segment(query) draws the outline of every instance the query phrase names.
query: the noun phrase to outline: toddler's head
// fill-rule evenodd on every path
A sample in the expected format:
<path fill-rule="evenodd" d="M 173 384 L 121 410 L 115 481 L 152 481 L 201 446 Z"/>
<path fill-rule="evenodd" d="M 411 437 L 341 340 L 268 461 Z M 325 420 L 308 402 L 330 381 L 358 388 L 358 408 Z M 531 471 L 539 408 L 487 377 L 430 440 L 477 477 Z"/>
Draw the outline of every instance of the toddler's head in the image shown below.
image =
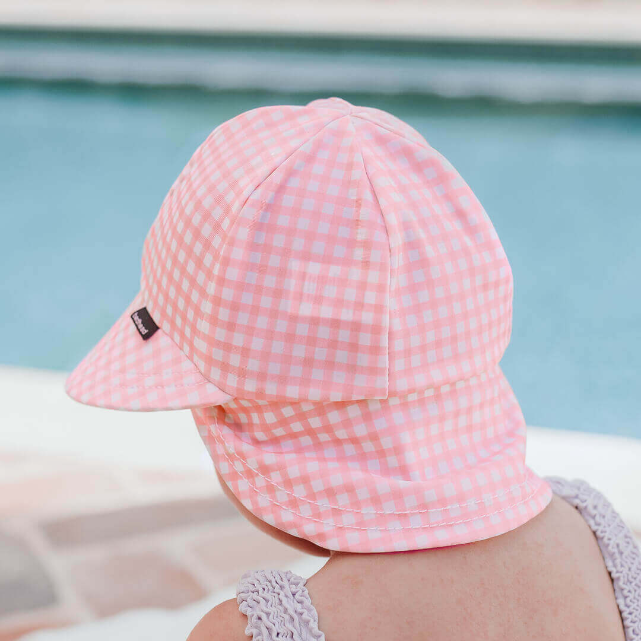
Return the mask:
<path fill-rule="evenodd" d="M 300 106 L 269 106 L 245 112 L 217 127 L 196 151 L 168 193 L 144 244 L 140 292 L 121 318 L 68 379 L 67 390 L 76 400 L 104 407 L 134 410 L 190 408 L 226 489 L 260 522 L 327 550 L 383 552 L 440 547 L 480 540 L 512 530 L 542 512 L 553 496 L 549 485 L 525 465 L 526 430 L 521 410 L 498 364 L 512 332 L 512 273 L 506 256 L 486 212 L 456 170 L 411 127 L 386 112 L 331 98 Z"/>

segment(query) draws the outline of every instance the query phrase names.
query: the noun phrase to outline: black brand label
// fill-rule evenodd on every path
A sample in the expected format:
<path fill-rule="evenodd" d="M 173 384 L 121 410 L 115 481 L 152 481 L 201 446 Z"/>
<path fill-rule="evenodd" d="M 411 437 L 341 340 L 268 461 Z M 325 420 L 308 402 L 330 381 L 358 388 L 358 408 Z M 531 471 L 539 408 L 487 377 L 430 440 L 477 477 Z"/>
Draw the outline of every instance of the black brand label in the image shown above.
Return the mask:
<path fill-rule="evenodd" d="M 136 328 L 143 340 L 148 340 L 159 329 L 158 327 L 151 317 L 146 307 L 144 307 L 132 313 L 131 317 Z"/>

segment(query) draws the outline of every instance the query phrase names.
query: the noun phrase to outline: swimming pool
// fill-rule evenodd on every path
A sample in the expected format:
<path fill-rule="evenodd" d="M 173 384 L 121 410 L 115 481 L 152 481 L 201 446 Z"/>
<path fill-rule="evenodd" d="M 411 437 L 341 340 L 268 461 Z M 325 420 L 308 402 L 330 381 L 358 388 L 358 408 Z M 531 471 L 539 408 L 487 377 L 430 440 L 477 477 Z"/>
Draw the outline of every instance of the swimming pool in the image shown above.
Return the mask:
<path fill-rule="evenodd" d="M 137 291 L 143 239 L 169 187 L 198 144 L 217 124 L 241 111 L 265 104 L 304 102 L 336 93 L 352 102 L 384 108 L 409 122 L 455 165 L 479 197 L 493 221 L 513 267 L 515 288 L 513 336 L 502 363 L 530 424 L 641 437 L 641 209 L 638 190 L 641 171 L 641 104 L 629 97 L 617 103 L 556 100 L 519 102 L 480 96 L 449 98 L 438 92 L 349 92 L 346 78 L 337 72 L 335 93 L 329 85 L 312 89 L 308 78 L 300 90 L 255 90 L 249 86 L 198 87 L 158 80 L 155 86 L 104 78 L 98 82 L 47 80 L 13 72 L 0 81 L 0 177 L 0 363 L 65 370 L 71 369 L 112 324 Z M 94 52 L 105 45 L 87 41 L 73 51 Z M 31 51 L 48 52 L 40 39 Z"/>

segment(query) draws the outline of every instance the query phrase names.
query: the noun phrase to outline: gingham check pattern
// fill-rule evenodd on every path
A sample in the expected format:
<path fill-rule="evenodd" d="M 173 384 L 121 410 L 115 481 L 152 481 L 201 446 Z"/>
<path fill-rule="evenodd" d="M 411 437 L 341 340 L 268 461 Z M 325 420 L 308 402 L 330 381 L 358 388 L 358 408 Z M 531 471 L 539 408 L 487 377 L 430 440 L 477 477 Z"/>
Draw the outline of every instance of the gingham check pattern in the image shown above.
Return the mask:
<path fill-rule="evenodd" d="M 120 318 L 68 378 L 66 384 L 66 390 L 72 397 L 81 402 L 106 408 L 143 411 L 150 410 L 168 410 L 222 403 L 233 398 L 205 379 L 167 335 L 160 331 L 147 341 L 142 340 L 130 317 L 133 312 L 145 306 L 143 294 L 139 293 Z"/>
<path fill-rule="evenodd" d="M 287 404 L 236 399 L 222 405 L 192 410 L 201 435 L 225 483 L 249 510 L 270 524 L 329 549 L 356 552 L 386 552 L 428 548 L 470 542 L 501 534 L 523 524 L 541 511 L 551 499 L 549 485 L 524 465 L 526 431 L 520 408 L 499 367 L 469 379 L 401 397 L 367 401 Z"/>
<path fill-rule="evenodd" d="M 127 409 L 190 406 L 221 475 L 247 507 L 264 520 L 327 547 L 363 552 L 421 548 L 478 540 L 512 529 L 540 512 L 551 499 L 551 488 L 524 466 L 525 426 L 519 407 L 498 366 L 511 332 L 512 273 L 502 246 L 482 206 L 454 168 L 411 127 L 387 113 L 333 98 L 299 106 L 275 106 L 251 110 L 217 127 L 200 146 L 173 185 L 146 240 L 142 259 L 141 299 L 161 329 L 144 345 L 125 314 L 121 328 L 101 342 L 70 380 L 69 393 L 83 402 Z M 123 395 L 121 382 L 130 370 L 172 387 L 171 395 L 132 384 Z M 115 372 L 119 385 L 115 392 L 108 381 Z M 161 351 L 171 366 L 159 369 Z M 120 330 L 130 335 L 123 350 Z"/>

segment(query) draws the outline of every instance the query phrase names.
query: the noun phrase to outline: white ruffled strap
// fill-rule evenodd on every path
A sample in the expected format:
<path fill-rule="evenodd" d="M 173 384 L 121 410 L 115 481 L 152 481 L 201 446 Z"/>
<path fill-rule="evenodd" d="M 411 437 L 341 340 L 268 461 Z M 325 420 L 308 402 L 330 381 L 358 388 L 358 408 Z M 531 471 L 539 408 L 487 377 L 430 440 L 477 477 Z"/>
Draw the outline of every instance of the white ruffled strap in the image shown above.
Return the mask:
<path fill-rule="evenodd" d="M 243 574 L 237 586 L 236 593 L 240 611 L 248 617 L 248 623 L 244 633 L 255 641 L 274 641 L 278 640 L 305 641 L 325 641 L 325 636 L 318 628 L 318 615 L 305 585 L 306 579 L 290 571 L 268 570 L 257 570 Z"/>

